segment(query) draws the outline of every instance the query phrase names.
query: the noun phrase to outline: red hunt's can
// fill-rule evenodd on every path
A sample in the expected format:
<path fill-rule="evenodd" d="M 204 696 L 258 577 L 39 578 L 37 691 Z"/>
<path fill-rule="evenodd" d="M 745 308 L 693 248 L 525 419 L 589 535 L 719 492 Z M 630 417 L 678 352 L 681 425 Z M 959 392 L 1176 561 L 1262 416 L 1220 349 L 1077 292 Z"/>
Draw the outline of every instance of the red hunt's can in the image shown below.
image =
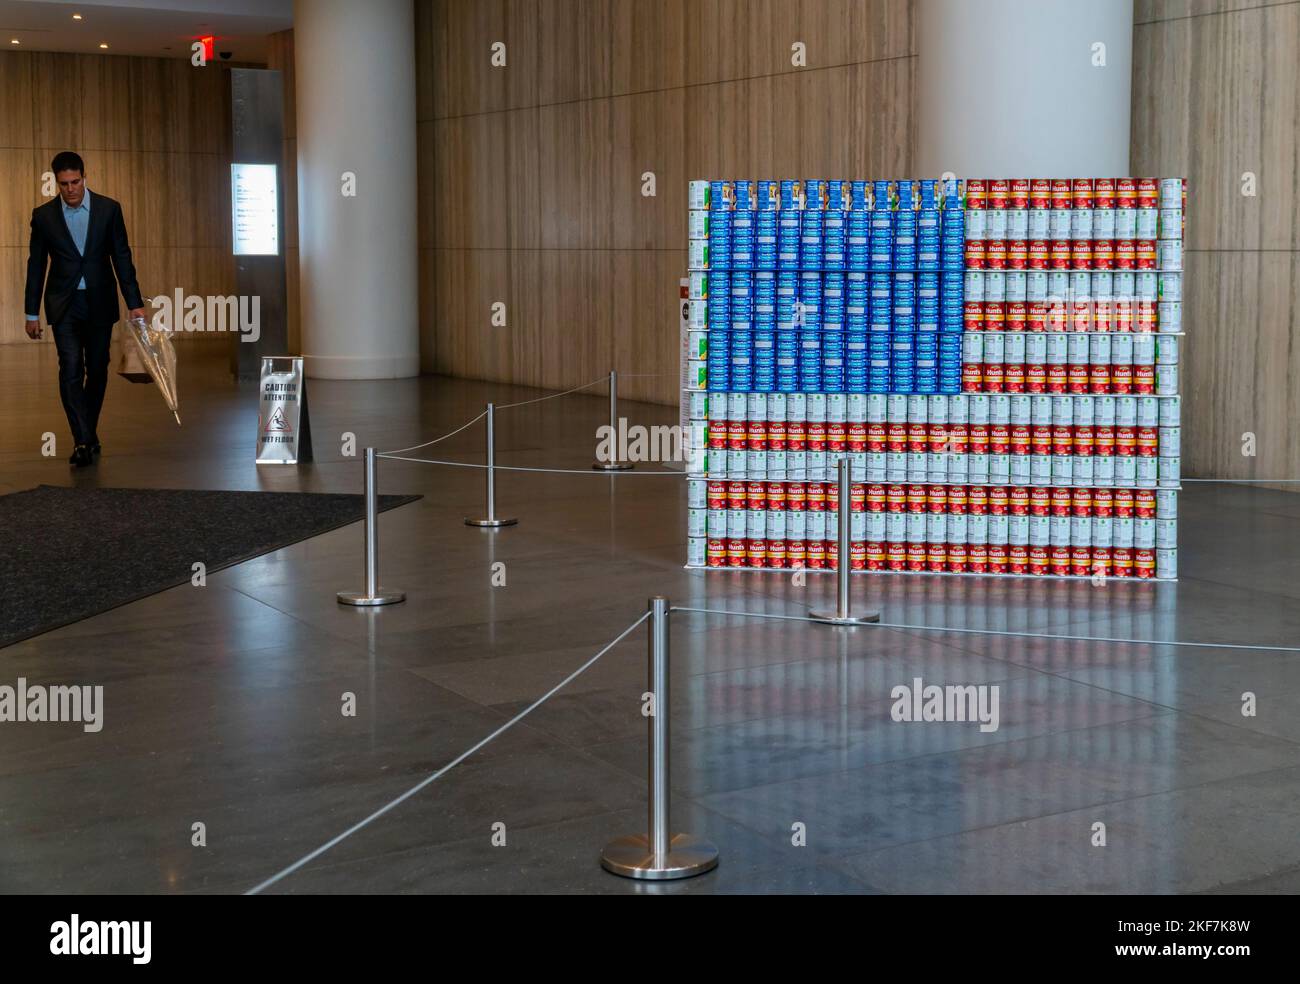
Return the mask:
<path fill-rule="evenodd" d="M 835 453 L 842 453 L 846 450 L 847 438 L 847 428 L 845 422 L 830 422 L 826 425 L 826 450 Z"/>
<path fill-rule="evenodd" d="M 1138 579 L 1149 579 L 1154 578 L 1156 569 L 1155 551 L 1148 549 L 1136 549 L 1134 553 L 1133 571 Z"/>
<path fill-rule="evenodd" d="M 1071 569 L 1071 554 L 1070 547 L 1057 545 L 1050 548 L 1049 560 L 1051 573 L 1058 576 L 1069 576 Z M 1031 573 L 1046 573 L 1035 570 Z"/>
<path fill-rule="evenodd" d="M 970 515 L 986 515 L 989 511 L 989 495 L 987 486 L 970 486 L 967 495 L 968 508 Z"/>
<path fill-rule="evenodd" d="M 985 363 L 983 367 L 983 392 L 998 393 L 1004 392 L 1004 368 L 1002 364 Z"/>
<path fill-rule="evenodd" d="M 1094 451 L 1094 428 L 1089 425 L 1078 425 L 1074 427 L 1073 438 L 1073 455 L 1091 457 Z"/>
<path fill-rule="evenodd" d="M 855 482 L 851 484 L 850 499 L 850 511 L 857 513 L 865 512 L 867 507 L 867 494 L 866 487 L 864 483 Z"/>
<path fill-rule="evenodd" d="M 806 487 L 803 482 L 792 481 L 785 484 L 787 511 L 803 512 L 807 509 Z"/>
<path fill-rule="evenodd" d="M 1092 516 L 1093 501 L 1092 490 L 1088 488 L 1073 488 L 1071 495 L 1071 511 L 1074 516 L 1085 518 Z"/>
<path fill-rule="evenodd" d="M 985 241 L 981 239 L 967 239 L 965 243 L 964 253 L 965 257 L 965 268 L 969 270 L 974 269 L 984 269 L 986 265 L 986 250 Z"/>
<path fill-rule="evenodd" d="M 1135 270 L 1137 259 L 1137 245 L 1135 241 L 1130 239 L 1115 240 L 1114 253 L 1114 270 Z"/>
<path fill-rule="evenodd" d="M 1134 178 L 1117 178 L 1116 183 L 1116 208 L 1125 209 L 1132 209 L 1137 207 L 1137 186 Z"/>
<path fill-rule="evenodd" d="M 1049 394 L 1063 394 L 1067 392 L 1068 376 L 1067 366 L 1061 365 L 1048 365 L 1047 370 L 1047 380 L 1046 389 Z"/>
<path fill-rule="evenodd" d="M 1006 268 L 1007 264 L 1008 250 L 1006 241 L 1001 239 L 990 239 L 985 241 L 985 268 L 992 270 L 1002 270 Z"/>
<path fill-rule="evenodd" d="M 1093 331 L 1108 333 L 1112 330 L 1113 308 L 1113 302 L 1106 298 L 1098 298 L 1093 301 Z"/>
<path fill-rule="evenodd" d="M 1092 241 L 1092 268 L 1096 270 L 1111 270 L 1115 268 L 1115 253 L 1116 245 L 1113 239 L 1099 239 Z"/>
<path fill-rule="evenodd" d="M 731 451 L 745 451 L 748 447 L 748 433 L 747 422 L 743 419 L 728 421 L 728 446 Z"/>
<path fill-rule="evenodd" d="M 807 438 L 806 421 L 796 421 L 787 421 L 786 427 L 787 445 L 788 451 L 805 451 L 807 447 Z"/>
<path fill-rule="evenodd" d="M 989 426 L 985 424 L 971 423 L 969 427 L 969 453 L 974 454 L 988 454 L 990 445 Z"/>
<path fill-rule="evenodd" d="M 823 546 L 825 558 L 825 567 L 831 570 L 837 570 L 839 558 L 838 542 L 834 540 L 823 541 Z"/>
<path fill-rule="evenodd" d="M 1051 179 L 1051 192 L 1050 207 L 1054 209 L 1068 209 L 1072 207 L 1071 181 L 1067 179 Z"/>
<path fill-rule="evenodd" d="M 896 421 L 890 421 L 887 426 L 887 450 L 892 453 L 903 453 L 907 451 L 908 445 L 908 430 L 906 422 Z"/>
<path fill-rule="evenodd" d="M 983 301 L 968 301 L 963 302 L 963 313 L 964 331 L 984 331 L 984 312 Z"/>
<path fill-rule="evenodd" d="M 728 508 L 727 483 L 720 481 L 709 481 L 707 487 L 707 505 L 708 509 L 724 510 Z"/>
<path fill-rule="evenodd" d="M 1111 370 L 1111 393 L 1122 395 L 1128 394 L 1132 391 L 1133 381 L 1133 368 L 1129 365 L 1112 365 Z"/>
<path fill-rule="evenodd" d="M 1006 314 L 1004 326 L 1006 332 L 1025 332 L 1027 324 L 1027 303 L 1022 300 L 1006 302 L 1005 307 Z"/>
<path fill-rule="evenodd" d="M 1029 207 L 1033 209 L 1047 209 L 1051 207 L 1051 180 L 1046 178 L 1039 178 L 1030 180 Z"/>
<path fill-rule="evenodd" d="M 1136 435 L 1137 457 L 1158 457 L 1158 450 L 1159 444 L 1157 427 L 1138 427 Z"/>
<path fill-rule="evenodd" d="M 1049 516 L 1051 511 L 1051 489 L 1039 486 L 1032 488 L 1030 502 L 1030 515 L 1035 516 Z"/>
<path fill-rule="evenodd" d="M 866 451 L 867 437 L 867 425 L 862 422 L 855 422 L 847 424 L 847 440 L 846 445 L 849 452 L 854 453 L 862 453 Z"/>
<path fill-rule="evenodd" d="M 809 482 L 805 485 L 807 510 L 811 512 L 827 511 L 827 493 L 826 484 L 822 482 Z"/>
<path fill-rule="evenodd" d="M 927 508 L 930 513 L 940 515 L 947 514 L 947 487 L 943 485 L 929 485 L 927 491 Z"/>
<path fill-rule="evenodd" d="M 746 566 L 747 553 L 747 540 L 738 538 L 733 538 L 728 541 L 727 554 L 728 566 L 732 568 L 740 568 Z"/>
<path fill-rule="evenodd" d="M 1093 515 L 1098 518 L 1110 518 L 1113 513 L 1113 490 L 1104 487 L 1094 489 L 1092 493 L 1092 501 Z"/>
<path fill-rule="evenodd" d="M 1055 425 L 1052 432 L 1053 438 L 1053 455 L 1068 455 L 1072 454 L 1073 438 L 1073 428 L 1069 425 Z"/>
<path fill-rule="evenodd" d="M 707 429 L 708 439 L 708 446 L 709 450 L 725 451 L 728 447 L 729 439 L 729 421 L 718 420 L 710 422 Z"/>
<path fill-rule="evenodd" d="M 966 454 L 969 446 L 968 424 L 948 424 L 948 451 L 952 454 Z"/>
<path fill-rule="evenodd" d="M 966 543 L 949 543 L 947 547 L 947 571 L 953 573 L 965 573 L 968 565 L 968 553 Z"/>
<path fill-rule="evenodd" d="M 920 573 L 926 571 L 927 551 L 927 545 L 923 542 L 908 542 L 907 547 L 907 570 L 916 573 Z"/>
<path fill-rule="evenodd" d="M 1051 515 L 1059 517 L 1068 517 L 1072 509 L 1072 491 L 1070 487 L 1058 487 L 1051 488 Z"/>
<path fill-rule="evenodd" d="M 1136 301 L 1136 318 L 1134 326 L 1135 331 L 1141 333 L 1152 333 L 1156 331 L 1157 323 L 1157 305 L 1155 301 L 1140 300 Z"/>
<path fill-rule="evenodd" d="M 880 453 L 885 451 L 887 446 L 887 425 L 883 422 L 868 422 L 866 437 L 866 449 L 868 453 Z"/>
<path fill-rule="evenodd" d="M 812 571 L 826 568 L 826 545 L 824 541 L 816 540 L 805 541 L 805 566 Z"/>
<path fill-rule="evenodd" d="M 1159 195 L 1158 180 L 1154 178 L 1138 178 L 1136 185 L 1136 204 L 1139 209 L 1157 208 L 1159 204 Z"/>
<path fill-rule="evenodd" d="M 1114 511 L 1115 518 L 1132 518 L 1135 506 L 1133 490 L 1125 488 L 1116 488 L 1113 493 Z"/>
<path fill-rule="evenodd" d="M 1060 270 L 1070 270 L 1072 251 L 1072 240 L 1059 239 L 1050 241 L 1049 250 L 1049 269 Z"/>
<path fill-rule="evenodd" d="M 1019 570 L 1016 561 L 1015 551 L 1025 549 L 1021 547 L 1012 547 L 1013 552 L 1011 568 L 1013 574 L 1027 573 L 1040 576 L 1046 575 L 1050 569 L 1050 561 L 1049 548 L 1041 545 L 1035 545 L 1028 548 L 1026 558 L 1027 564 Z"/>
<path fill-rule="evenodd" d="M 1133 558 L 1131 548 L 1125 548 L 1117 547 L 1112 549 L 1111 557 L 1112 575 L 1118 578 L 1129 578 L 1133 576 Z"/>
<path fill-rule="evenodd" d="M 1009 503 L 1008 489 L 1004 486 L 990 486 L 988 490 L 987 500 L 988 504 L 988 514 L 993 515 L 1007 515 Z M 976 491 L 972 487 L 972 495 Z"/>
<path fill-rule="evenodd" d="M 926 545 L 927 565 L 930 573 L 944 573 L 947 568 L 947 545 L 942 543 L 930 543 Z"/>
<path fill-rule="evenodd" d="M 837 482 L 832 481 L 823 483 L 825 491 L 825 512 L 834 513 L 838 512 L 839 504 L 839 491 Z M 827 517 L 828 526 L 834 523 L 834 517 Z M 834 530 L 830 530 L 827 532 L 834 532 Z"/>
<path fill-rule="evenodd" d="M 907 546 L 905 542 L 887 542 L 886 554 L 888 570 L 899 572 L 906 570 L 907 564 Z"/>
<path fill-rule="evenodd" d="M 1006 393 L 1017 394 L 1026 392 L 1025 370 L 1023 365 L 1017 363 L 1004 365 L 1004 389 Z"/>
<path fill-rule="evenodd" d="M 756 421 L 752 420 L 747 422 L 747 446 L 750 451 L 762 451 L 767 450 L 767 429 L 765 421 Z"/>
<path fill-rule="evenodd" d="M 1009 572 L 1020 574 L 1027 573 L 1028 567 L 1028 553 L 1026 545 L 989 544 L 987 549 L 988 563 L 988 573 L 993 574 L 1005 574 Z"/>
<path fill-rule="evenodd" d="M 727 508 L 735 510 L 743 510 L 748 508 L 748 503 L 747 486 L 745 482 L 733 481 L 728 484 L 727 490 L 728 504 Z"/>
<path fill-rule="evenodd" d="M 1030 501 L 1030 494 L 1027 487 L 1015 486 L 1009 490 L 1009 509 L 1010 515 L 1025 516 L 1029 515 Z"/>
<path fill-rule="evenodd" d="M 928 499 L 927 488 L 924 484 L 913 484 L 908 487 L 907 500 L 908 513 L 918 514 L 926 512 Z"/>
<path fill-rule="evenodd" d="M 1135 264 L 1137 270 L 1156 270 L 1156 246 L 1154 240 L 1137 240 L 1135 244 Z"/>
<path fill-rule="evenodd" d="M 1133 367 L 1133 392 L 1139 395 L 1149 395 L 1155 392 L 1155 375 L 1154 366 L 1148 365 L 1138 365 Z"/>
<path fill-rule="evenodd" d="M 967 179 L 965 185 L 966 200 L 965 205 L 967 209 L 974 210 L 985 209 L 987 205 L 988 183 L 986 179 Z"/>
<path fill-rule="evenodd" d="M 1112 572 L 1111 550 L 1107 547 L 1092 547 L 1092 561 L 1090 571 L 1091 576 L 1110 577 Z"/>
<path fill-rule="evenodd" d="M 944 453 L 948 451 L 948 426 L 943 423 L 936 423 L 928 425 L 928 446 L 926 450 L 932 453 Z"/>
<path fill-rule="evenodd" d="M 1031 454 L 1038 455 L 1052 455 L 1052 429 L 1050 424 L 1036 424 L 1032 426 L 1031 439 Z"/>
<path fill-rule="evenodd" d="M 990 209 L 1004 209 L 1008 206 L 1010 194 L 1010 182 L 1006 179 L 993 179 L 988 182 L 988 193 L 987 198 Z"/>
<path fill-rule="evenodd" d="M 1047 328 L 1048 314 L 1048 303 L 1044 301 L 1029 301 L 1026 306 L 1027 316 L 1027 329 L 1031 332 L 1045 332 Z"/>
<path fill-rule="evenodd" d="M 998 332 L 1003 331 L 1005 322 L 1005 303 L 998 301 L 987 301 L 983 303 L 984 321 L 984 331 L 989 332 Z"/>
<path fill-rule="evenodd" d="M 766 508 L 767 496 L 766 482 L 761 481 L 752 481 L 747 484 L 747 508 L 750 510 L 762 510 Z"/>
<path fill-rule="evenodd" d="M 1011 208 L 1024 209 L 1029 207 L 1030 199 L 1030 179 L 1017 178 L 1010 181 L 1010 196 L 1009 203 Z"/>
<path fill-rule="evenodd" d="M 868 552 L 866 543 L 861 541 L 853 541 L 851 544 L 851 552 L 850 556 L 851 570 L 858 571 L 867 570 L 867 560 Z"/>
<path fill-rule="evenodd" d="M 724 539 L 711 538 L 707 542 L 707 563 L 710 568 L 721 568 L 727 566 L 727 545 Z"/>
<path fill-rule="evenodd" d="M 784 483 L 777 481 L 767 482 L 766 497 L 766 510 L 771 511 L 787 511 L 786 489 Z"/>
<path fill-rule="evenodd" d="M 965 515 L 968 510 L 968 496 L 966 487 L 961 485 L 952 485 L 947 487 L 948 515 Z"/>
<path fill-rule="evenodd" d="M 768 540 L 767 544 L 766 557 L 766 566 L 770 568 L 787 568 L 787 553 L 786 540 Z"/>
<path fill-rule="evenodd" d="M 1100 457 L 1110 457 L 1114 456 L 1116 438 L 1114 426 L 1109 424 L 1104 424 L 1094 427 L 1094 440 L 1095 454 Z"/>
<path fill-rule="evenodd" d="M 1076 270 L 1090 270 L 1093 264 L 1092 241 L 1085 239 L 1071 240 L 1070 257 L 1070 268 Z"/>
<path fill-rule="evenodd" d="M 1027 268 L 1031 270 L 1048 270 L 1051 265 L 1051 245 L 1048 240 L 1037 239 L 1028 241 L 1027 248 Z"/>
<path fill-rule="evenodd" d="M 1024 270 L 1028 268 L 1028 257 L 1029 243 L 1023 239 L 1013 239 L 1006 241 L 1006 268 L 1014 270 Z"/>
<path fill-rule="evenodd" d="M 996 423 L 989 426 L 989 446 L 991 454 L 1008 454 L 1010 450 L 1010 442 L 1009 425 Z"/>
<path fill-rule="evenodd" d="M 912 453 L 923 453 L 930 449 L 926 423 L 910 422 L 908 426 L 908 450 Z"/>
<path fill-rule="evenodd" d="M 1136 430 L 1133 426 L 1120 425 L 1115 428 L 1116 440 L 1115 445 L 1117 457 L 1134 457 L 1136 453 Z"/>
<path fill-rule="evenodd" d="M 869 571 L 882 571 L 887 569 L 887 545 L 882 541 L 866 541 L 866 566 Z"/>
<path fill-rule="evenodd" d="M 807 549 L 806 542 L 801 540 L 786 540 L 786 556 L 788 566 L 793 569 L 807 568 Z"/>
<path fill-rule="evenodd" d="M 867 511 L 874 513 L 882 513 L 886 511 L 888 500 L 885 485 L 877 483 L 873 483 L 867 486 L 866 495 Z"/>
<path fill-rule="evenodd" d="M 1115 207 L 1116 183 L 1113 178 L 1096 178 L 1094 185 L 1094 207 L 1100 209 L 1111 209 Z"/>
<path fill-rule="evenodd" d="M 1137 489 L 1134 493 L 1135 504 L 1134 509 L 1136 517 L 1140 519 L 1155 519 L 1157 509 L 1155 492 L 1151 489 Z"/>
<path fill-rule="evenodd" d="M 1092 574 L 1092 551 L 1090 547 L 1084 546 L 1072 547 L 1070 552 L 1071 558 L 1070 573 L 1077 577 L 1086 577 Z"/>
<path fill-rule="evenodd" d="M 989 568 L 988 544 L 970 544 L 967 549 L 967 567 L 970 573 L 979 574 L 987 573 Z"/>
<path fill-rule="evenodd" d="M 1069 316 L 1070 320 L 1069 328 L 1072 333 L 1085 333 L 1091 330 L 1092 324 L 1092 309 L 1091 300 L 1076 300 L 1071 303 Z"/>
<path fill-rule="evenodd" d="M 886 499 L 888 513 L 905 513 L 907 509 L 907 492 L 906 487 L 900 484 L 890 484 L 887 490 Z"/>
<path fill-rule="evenodd" d="M 1090 372 L 1088 364 L 1073 364 L 1068 367 L 1068 393 L 1079 395 L 1087 394 L 1089 390 Z"/>
<path fill-rule="evenodd" d="M 1110 393 L 1111 380 L 1110 375 L 1110 366 L 1103 364 L 1095 364 L 1090 367 L 1090 389 L 1093 394 L 1106 394 Z"/>
<path fill-rule="evenodd" d="M 1093 178 L 1074 178 L 1072 185 L 1072 208 L 1094 208 L 1094 191 Z"/>
<path fill-rule="evenodd" d="M 785 421 L 768 421 L 767 426 L 768 449 L 774 451 L 782 451 L 787 450 L 787 426 Z"/>
<path fill-rule="evenodd" d="M 821 452 L 826 450 L 826 423 L 819 421 L 808 421 L 807 426 L 807 450 L 811 452 Z"/>

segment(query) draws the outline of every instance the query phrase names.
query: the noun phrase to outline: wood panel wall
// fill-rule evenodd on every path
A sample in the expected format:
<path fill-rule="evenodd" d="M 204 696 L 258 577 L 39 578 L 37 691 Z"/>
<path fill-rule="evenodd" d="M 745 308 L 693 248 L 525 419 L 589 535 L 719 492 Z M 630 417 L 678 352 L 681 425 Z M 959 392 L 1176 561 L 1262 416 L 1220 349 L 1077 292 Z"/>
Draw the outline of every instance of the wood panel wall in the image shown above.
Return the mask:
<path fill-rule="evenodd" d="M 1300 479 L 1300 193 L 1296 179 L 1300 153 L 1300 3 L 1271 0 L 1138 0 L 1135 10 L 1132 136 L 1132 165 L 1135 173 L 1187 176 L 1188 184 L 1184 378 L 1184 473 L 1199 477 Z M 1244 433 L 1257 436 L 1257 456 L 1242 455 Z M 1254 175 L 1255 195 L 1248 192 L 1249 172 Z"/>
<path fill-rule="evenodd" d="M 194 294 L 230 294 L 236 290 L 230 248 L 228 79 L 222 63 L 196 69 L 188 60 L 34 52 L 0 51 L 0 313 L 0 342 L 31 344 L 23 329 L 23 291 L 31 209 L 43 202 L 41 179 L 55 153 L 67 149 L 78 151 L 86 162 L 88 187 L 122 203 L 141 288 L 146 295 L 173 292 L 177 287 Z M 224 335 L 180 334 L 184 344 L 230 344 Z M 52 333 L 47 331 L 43 344 L 52 344 Z"/>
<path fill-rule="evenodd" d="M 677 402 L 677 284 L 686 266 L 686 182 L 695 177 L 897 177 L 909 174 L 912 158 L 915 54 L 911 0 L 416 0 L 423 369 L 466 377 L 563 388 L 591 381 L 614 367 L 624 375 L 620 391 L 632 398 Z M 791 65 L 791 44 L 806 45 L 807 68 Z M 492 304 L 506 303 L 506 327 L 491 326 Z M 492 45 L 506 45 L 506 67 L 491 66 Z M 642 196 L 643 173 L 655 174 L 656 196 Z"/>
<path fill-rule="evenodd" d="M 294 66 L 294 38 L 292 29 L 268 35 L 267 68 L 280 71 L 283 85 L 283 129 L 282 188 L 284 219 L 286 290 L 286 311 L 288 351 L 294 354 L 301 354 L 301 335 L 299 289 L 299 254 L 297 192 L 296 85 Z"/>

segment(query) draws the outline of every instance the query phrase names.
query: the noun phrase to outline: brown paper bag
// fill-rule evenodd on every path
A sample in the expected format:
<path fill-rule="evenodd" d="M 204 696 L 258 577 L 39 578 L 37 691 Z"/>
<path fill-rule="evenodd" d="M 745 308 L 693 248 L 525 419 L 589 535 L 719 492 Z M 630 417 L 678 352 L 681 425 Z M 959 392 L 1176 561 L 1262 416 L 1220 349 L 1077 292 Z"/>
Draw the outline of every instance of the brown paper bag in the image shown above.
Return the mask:
<path fill-rule="evenodd" d="M 117 350 L 114 361 L 117 374 L 133 383 L 151 383 L 152 379 L 142 360 L 138 347 L 130 337 L 124 325 L 115 326 L 112 344 Z"/>

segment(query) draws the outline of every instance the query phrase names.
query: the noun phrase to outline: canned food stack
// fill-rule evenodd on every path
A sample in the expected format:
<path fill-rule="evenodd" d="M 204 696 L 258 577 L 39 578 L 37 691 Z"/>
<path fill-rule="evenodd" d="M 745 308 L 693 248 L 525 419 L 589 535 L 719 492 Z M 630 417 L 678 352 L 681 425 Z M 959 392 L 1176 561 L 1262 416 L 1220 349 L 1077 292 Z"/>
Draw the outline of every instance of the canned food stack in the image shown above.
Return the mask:
<path fill-rule="evenodd" d="M 940 337 L 962 338 L 962 391 L 926 392 L 915 372 L 913 318 L 925 318 L 898 266 L 911 263 L 911 213 L 924 221 L 927 185 L 919 186 L 920 209 L 899 208 L 916 190 L 909 183 L 849 182 L 844 280 L 825 263 L 839 264 L 836 235 L 827 250 L 827 208 L 785 208 L 785 183 L 777 187 L 778 338 L 781 325 L 781 264 L 821 255 L 822 268 L 803 269 L 788 292 L 805 318 L 837 331 L 842 284 L 846 339 L 854 318 L 866 313 L 869 392 L 836 392 L 803 351 L 826 340 L 798 338 L 797 391 L 752 389 L 711 393 L 707 403 L 707 479 L 744 486 L 751 513 L 742 536 L 736 518 L 720 533 L 720 518 L 693 511 L 689 556 L 693 566 L 834 566 L 833 545 L 800 527 L 788 534 L 774 508 L 756 507 L 755 486 L 771 486 L 778 501 L 799 501 L 798 490 L 834 481 L 837 460 L 848 456 L 855 476 L 894 491 L 923 489 L 936 518 L 921 526 L 854 527 L 854 563 L 875 570 L 1176 578 L 1176 504 L 1180 459 L 1178 373 L 1185 186 L 1181 179 L 1086 179 L 1065 181 L 966 181 L 961 202 L 952 188 L 938 214 L 941 262 L 964 237 L 964 281 L 940 280 Z M 1060 514 L 998 512 L 999 489 L 1013 501 L 1087 501 L 1062 524 Z M 818 182 L 789 183 L 790 202 L 820 201 Z M 1158 493 L 1162 514 L 1128 513 L 1126 501 Z M 992 539 L 985 538 L 978 510 L 980 490 L 991 494 Z M 919 244 L 914 278 L 931 258 Z"/>

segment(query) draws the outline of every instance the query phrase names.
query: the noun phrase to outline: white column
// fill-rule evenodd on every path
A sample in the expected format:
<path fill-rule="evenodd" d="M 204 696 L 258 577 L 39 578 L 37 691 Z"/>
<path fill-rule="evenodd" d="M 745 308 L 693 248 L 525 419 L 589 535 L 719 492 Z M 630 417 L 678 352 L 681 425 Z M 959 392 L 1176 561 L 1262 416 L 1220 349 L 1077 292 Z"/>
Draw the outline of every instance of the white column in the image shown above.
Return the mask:
<path fill-rule="evenodd" d="M 301 325 L 307 374 L 319 378 L 392 378 L 419 375 L 417 181 L 421 180 L 416 137 L 414 19 L 412 0 L 294 0 Z M 344 196 L 344 172 L 355 174 L 355 197 Z"/>
<path fill-rule="evenodd" d="M 1060 177 L 1127 176 L 1129 172 L 1133 0 L 917 0 L 918 100 L 916 173 L 932 177 L 950 171 L 961 177 Z"/>

